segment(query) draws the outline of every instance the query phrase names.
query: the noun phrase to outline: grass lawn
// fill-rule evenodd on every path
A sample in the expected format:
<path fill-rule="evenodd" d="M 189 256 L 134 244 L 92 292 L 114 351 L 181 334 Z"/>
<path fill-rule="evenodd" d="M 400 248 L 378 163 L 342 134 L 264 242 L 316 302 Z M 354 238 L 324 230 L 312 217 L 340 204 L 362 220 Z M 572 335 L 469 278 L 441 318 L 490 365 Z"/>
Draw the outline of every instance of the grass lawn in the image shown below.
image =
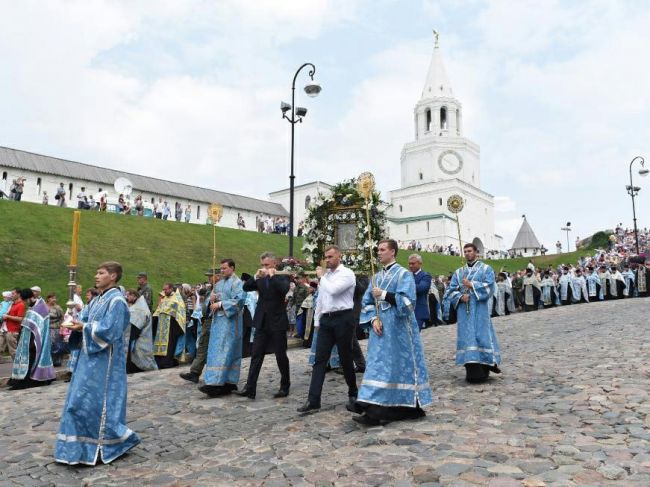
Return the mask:
<path fill-rule="evenodd" d="M 82 211 L 80 230 L 78 281 L 86 288 L 93 285 L 95 266 L 102 261 L 117 260 L 123 265 L 124 275 L 121 283 L 126 287 L 137 287 L 136 273 L 146 271 L 153 289 L 158 291 L 166 281 L 195 283 L 205 281 L 204 272 L 212 266 L 212 227 L 208 226 L 105 213 Z M 66 299 L 73 210 L 22 202 L 0 200 L 0 220 L 3 230 L 0 234 L 0 290 L 38 285 L 47 293 L 53 291 L 59 295 L 59 302 L 64 303 Z M 288 255 L 288 237 L 217 227 L 217 259 L 232 257 L 237 263 L 237 272 L 253 273 L 258 267 L 258 255 L 268 250 L 281 257 Z M 434 274 L 447 274 L 460 265 L 460 258 L 422 252 L 425 270 Z M 585 251 L 535 258 L 534 263 L 541 267 L 563 263 L 575 263 L 579 256 L 590 252 Z M 488 261 L 495 269 L 517 270 L 526 266 L 528 258 Z M 405 265 L 410 252 L 401 250 L 397 260 Z M 303 240 L 297 237 L 293 247 L 300 249 Z M 296 257 L 301 257 L 299 250 Z"/>

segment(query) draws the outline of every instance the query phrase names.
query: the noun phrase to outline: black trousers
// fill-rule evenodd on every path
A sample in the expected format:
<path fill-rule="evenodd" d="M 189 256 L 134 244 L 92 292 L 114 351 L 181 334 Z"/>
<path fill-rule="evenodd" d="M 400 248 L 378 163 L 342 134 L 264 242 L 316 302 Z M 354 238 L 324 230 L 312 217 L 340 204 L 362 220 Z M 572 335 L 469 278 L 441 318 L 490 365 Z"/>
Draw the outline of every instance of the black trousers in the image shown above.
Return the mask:
<path fill-rule="evenodd" d="M 361 369 L 366 369 L 366 362 L 365 357 L 359 343 L 357 336 L 357 330 L 358 325 L 355 323 L 352 334 L 352 351 L 353 361 L 355 366 Z"/>
<path fill-rule="evenodd" d="M 281 375 L 280 390 L 288 390 L 290 386 L 290 377 L 289 360 L 287 356 L 287 334 L 286 330 L 270 330 L 263 327 L 256 330 L 251 353 L 251 361 L 247 380 L 246 389 L 253 394 L 256 392 L 257 382 L 264 358 L 267 347 L 272 346 L 276 357 L 276 361 Z"/>
<path fill-rule="evenodd" d="M 316 350 L 315 362 L 313 367 L 308 399 L 309 403 L 319 407 L 321 403 L 321 395 L 327 366 L 333 347 L 337 346 L 344 375 L 348 388 L 348 396 L 356 397 L 358 392 L 352 354 L 352 340 L 355 329 L 354 314 L 352 310 L 338 312 L 330 315 L 322 314 L 320 320 L 320 325 Z"/>

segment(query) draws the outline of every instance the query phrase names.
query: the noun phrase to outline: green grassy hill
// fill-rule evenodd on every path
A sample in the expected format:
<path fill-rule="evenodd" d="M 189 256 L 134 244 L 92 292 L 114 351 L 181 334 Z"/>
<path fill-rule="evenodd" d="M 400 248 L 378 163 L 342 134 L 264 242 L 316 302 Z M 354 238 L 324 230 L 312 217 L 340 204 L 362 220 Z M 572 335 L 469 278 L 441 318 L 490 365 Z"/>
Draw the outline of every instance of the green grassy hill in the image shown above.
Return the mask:
<path fill-rule="evenodd" d="M 153 290 L 159 290 L 165 281 L 197 283 L 205 280 L 204 272 L 212 265 L 212 228 L 207 226 L 94 212 L 82 211 L 80 230 L 79 271 L 78 280 L 85 288 L 93 285 L 96 265 L 105 260 L 117 260 L 125 267 L 122 283 L 125 287 L 137 287 L 135 275 L 141 271 L 147 271 Z M 0 291 L 16 286 L 25 287 L 40 285 L 44 293 L 55 291 L 59 296 L 59 302 L 65 302 L 73 210 L 27 203 L 0 200 Z M 287 256 L 288 242 L 287 236 L 263 234 L 217 227 L 217 259 L 231 257 L 238 263 L 238 273 L 245 272 L 253 273 L 258 267 L 258 255 L 269 249 L 280 256 Z M 423 253 L 424 269 L 435 274 L 446 274 L 460 265 L 460 258 L 440 255 Z M 534 259 L 537 266 L 555 265 L 561 262 L 575 262 L 581 254 L 573 253 Z M 497 271 L 501 269 L 514 270 L 524 268 L 529 259 L 512 259 L 501 261 L 489 261 Z M 400 251 L 398 260 L 405 265 L 410 251 Z M 299 249 L 303 239 L 296 239 L 295 247 Z"/>

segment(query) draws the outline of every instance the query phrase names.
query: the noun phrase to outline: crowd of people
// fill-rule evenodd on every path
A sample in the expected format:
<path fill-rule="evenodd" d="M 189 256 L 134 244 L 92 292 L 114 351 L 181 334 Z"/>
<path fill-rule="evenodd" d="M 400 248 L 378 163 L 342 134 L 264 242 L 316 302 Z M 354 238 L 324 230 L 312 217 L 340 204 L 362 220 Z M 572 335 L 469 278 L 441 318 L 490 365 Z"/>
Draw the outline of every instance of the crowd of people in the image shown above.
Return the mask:
<path fill-rule="evenodd" d="M 235 260 L 223 258 L 218 271 L 207 271 L 207 281 L 196 285 L 165 283 L 156 296 L 144 271 L 136 275 L 137 287 L 121 287 L 122 267 L 114 261 L 99 265 L 93 287 L 84 292 L 78 287 L 65 311 L 51 292 L 43 299 L 39 286 L 4 292 L 1 308 L 0 354 L 7 350 L 15 361 L 9 386 L 13 390 L 46 385 L 55 379 L 55 366 L 66 364 L 71 381 L 55 449 L 56 461 L 95 464 L 99 453 L 106 464 L 140 442 L 138 435 L 125 426 L 126 374 L 175 367 L 184 361 L 192 363 L 189 370 L 180 374 L 183 379 L 198 385 L 199 391 L 213 398 L 233 393 L 254 400 L 265 354 L 274 352 L 281 379 L 275 398 L 287 397 L 291 388 L 287 340 L 289 336 L 301 337 L 311 349 L 312 378 L 305 403 L 298 410 L 302 415 L 320 410 L 325 373 L 332 369 L 341 371 L 349 388 L 346 409 L 355 414 L 354 421 L 366 426 L 422 417 L 432 398 L 419 330 L 452 323 L 457 323 L 456 364 L 464 366 L 468 383 L 485 382 L 491 373 L 500 373 L 501 356 L 491 317 L 548 307 L 603 300 L 648 296 L 649 265 L 642 256 L 621 256 L 616 244 L 572 265 L 540 269 L 531 261 L 520 273 L 497 272 L 479 260 L 476 246 L 467 243 L 463 249 L 466 264 L 448 276 L 433 277 L 422 268 L 422 257 L 414 252 L 408 259 L 408 270 L 395 262 L 399 246 L 395 240 L 382 240 L 377 247 L 381 270 L 372 278 L 356 275 L 341 263 L 341 252 L 334 244 L 325 249 L 325 268 L 317 268 L 315 275 L 277 271 L 277 258 L 268 251 L 261 255 L 257 273 L 237 275 Z M 241 359 L 251 356 L 246 384 L 239 390 Z M 367 357 L 363 353 L 358 340 L 368 338 Z M 355 374 L 364 374 L 359 387 Z M 98 450 L 100 442 L 111 447 Z"/>
<path fill-rule="evenodd" d="M 262 215 L 258 215 L 256 218 L 256 225 L 255 227 L 259 233 L 270 233 L 287 235 L 289 230 L 289 223 L 288 218 L 280 217 L 274 217 Z"/>

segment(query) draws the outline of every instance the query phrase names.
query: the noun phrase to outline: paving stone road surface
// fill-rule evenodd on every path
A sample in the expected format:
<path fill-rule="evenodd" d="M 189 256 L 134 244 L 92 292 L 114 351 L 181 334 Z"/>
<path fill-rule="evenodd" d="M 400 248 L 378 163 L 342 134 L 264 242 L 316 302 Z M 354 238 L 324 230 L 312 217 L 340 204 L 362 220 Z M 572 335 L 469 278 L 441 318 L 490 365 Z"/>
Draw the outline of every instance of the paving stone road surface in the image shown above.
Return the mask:
<path fill-rule="evenodd" d="M 294 410 L 305 400 L 310 371 L 305 350 L 291 351 L 292 389 L 290 397 L 276 401 L 270 397 L 278 389 L 278 375 L 272 355 L 266 358 L 256 402 L 236 397 L 209 399 L 178 377 L 179 369 L 129 376 L 129 426 L 140 434 L 143 443 L 112 464 L 95 467 L 70 467 L 53 463 L 52 446 L 67 385 L 60 382 L 40 389 L 16 392 L 0 391 L 0 487 L 18 485 L 75 486 L 79 485 L 198 486 L 235 485 L 265 486 L 306 485 L 330 486 L 391 485 L 499 486 L 650 485 L 650 383 L 649 298 L 625 301 L 580 305 L 495 319 L 504 357 L 503 374 L 482 386 L 465 385 L 463 368 L 453 366 L 455 326 L 430 329 L 423 333 L 435 403 L 425 419 L 366 429 L 354 423 L 343 406 L 347 390 L 341 375 L 328 374 L 321 412 L 302 418 Z"/>

